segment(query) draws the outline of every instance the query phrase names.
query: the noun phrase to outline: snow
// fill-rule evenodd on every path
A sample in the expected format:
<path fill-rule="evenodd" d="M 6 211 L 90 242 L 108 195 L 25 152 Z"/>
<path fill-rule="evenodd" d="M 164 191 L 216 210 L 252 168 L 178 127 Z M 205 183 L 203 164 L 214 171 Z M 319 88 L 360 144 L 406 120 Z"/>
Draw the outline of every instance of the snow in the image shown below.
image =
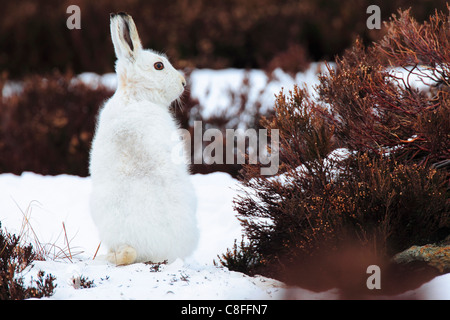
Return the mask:
<path fill-rule="evenodd" d="M 198 198 L 198 221 L 201 234 L 198 248 L 190 257 L 160 267 L 160 271 L 155 271 L 152 265 L 142 263 L 117 267 L 108 263 L 103 258 L 106 249 L 101 246 L 98 234 L 89 212 L 90 179 L 67 175 L 45 176 L 25 171 L 21 176 L 5 173 L 0 175 L 0 220 L 2 227 L 9 232 L 22 235 L 24 240 L 31 243 L 45 255 L 46 261 L 37 261 L 23 272 L 26 284 L 40 269 L 56 277 L 57 286 L 51 299 L 244 299 L 283 299 L 290 296 L 299 299 L 337 299 L 340 293 L 335 289 L 324 292 L 314 292 L 299 288 L 288 288 L 281 282 L 260 276 L 251 277 L 214 264 L 218 256 L 233 246 L 235 239 L 241 240 L 242 229 L 233 209 L 233 200 L 241 189 L 237 181 L 224 173 L 214 173 L 206 175 L 193 175 L 192 179 Z M 257 100 L 263 102 L 263 108 L 271 108 L 279 91 L 283 88 L 285 92 L 292 89 L 295 84 L 304 85 L 310 90 L 318 84 L 317 73 L 327 71 L 324 63 L 314 63 L 306 72 L 292 76 L 278 69 L 269 75 L 259 70 L 194 70 L 190 75 L 192 96 L 200 100 L 205 117 L 231 107 L 229 91 L 239 92 L 244 76 L 248 77 L 250 89 L 249 104 Z M 423 299 L 450 299 L 450 273 L 435 278 L 414 291 L 414 295 Z M 114 90 L 117 81 L 115 74 L 98 75 L 84 72 L 73 81 L 82 81 L 94 87 L 101 83 Z M 21 91 L 21 83 L 9 82 L 3 88 L 4 97 Z M 81 278 L 94 282 L 94 288 L 76 289 L 73 281 Z M 345 156 L 345 150 L 340 150 L 335 156 Z"/>
<path fill-rule="evenodd" d="M 268 73 L 261 70 L 253 69 L 248 70 L 236 69 L 225 69 L 221 70 L 205 69 L 196 69 L 191 72 L 188 78 L 191 84 L 190 91 L 192 98 L 197 99 L 202 107 L 202 115 L 207 118 L 225 111 L 231 114 L 238 109 L 240 105 L 240 93 L 245 91 L 243 84 L 244 79 L 247 78 L 249 91 L 246 103 L 247 109 L 259 102 L 262 104 L 261 109 L 262 112 L 274 107 L 275 97 L 282 89 L 286 92 L 293 89 L 295 84 L 305 85 L 309 92 L 313 93 L 313 87 L 319 84 L 318 74 L 327 72 L 327 68 L 325 62 L 313 62 L 308 69 L 295 75 L 289 74 L 280 69 L 275 69 L 272 73 Z M 94 88 L 101 84 L 110 89 L 115 90 L 117 83 L 117 79 L 114 73 L 99 75 L 90 72 L 86 72 L 77 76 L 73 81 L 80 81 Z M 17 92 L 16 83 L 11 83 L 11 85 L 6 85 L 4 91 L 4 96 L 12 92 Z M 230 93 L 234 94 L 234 102 Z M 328 64 L 333 66 L 333 62 Z"/>
<path fill-rule="evenodd" d="M 242 230 L 232 207 L 232 201 L 239 191 L 237 181 L 224 173 L 214 173 L 206 175 L 193 175 L 192 180 L 199 200 L 198 217 L 201 234 L 200 243 L 196 251 L 183 261 L 179 259 L 168 265 L 161 265 L 159 271 L 154 270 L 153 265 L 141 263 L 117 267 L 106 262 L 102 257 L 106 251 L 101 246 L 97 256 L 93 259 L 100 240 L 90 216 L 88 204 L 91 187 L 91 179 L 67 175 L 47 176 L 27 172 L 19 176 L 8 174 L 0 174 L 0 219 L 3 228 L 10 232 L 19 234 L 22 228 L 23 214 L 27 214 L 28 222 L 40 243 L 52 248 L 45 261 L 35 261 L 32 267 L 23 271 L 26 282 L 42 270 L 55 276 L 57 286 L 51 299 L 203 299 L 239 300 L 244 299 L 282 299 L 287 296 L 303 299 L 334 299 L 339 297 L 337 289 L 324 292 L 314 292 L 299 288 L 286 288 L 281 282 L 260 276 L 251 277 L 214 264 L 213 260 L 218 260 L 217 255 L 225 252 L 227 248 L 231 248 L 235 239 L 241 240 Z M 450 299 L 450 273 L 434 279 L 413 292 L 419 297 L 429 299 Z M 94 287 L 82 289 L 74 287 L 73 280 L 81 277 L 94 282 Z M 70 245 L 72 258 L 64 256 L 61 251 L 68 255 L 65 235 L 63 231 L 63 222 Z M 33 243 L 34 235 L 29 231 L 24 234 Z"/>
<path fill-rule="evenodd" d="M 24 275 L 30 280 L 40 269 L 56 277 L 57 288 L 51 299 L 277 299 L 282 297 L 283 285 L 277 281 L 260 277 L 251 277 L 214 265 L 213 260 L 218 260 L 217 255 L 223 253 L 234 244 L 234 240 L 241 238 L 242 230 L 232 208 L 232 200 L 237 191 L 236 180 L 224 173 L 215 173 L 207 175 L 194 175 L 192 178 L 198 198 L 198 217 L 201 233 L 199 246 L 191 256 L 183 261 L 177 260 L 169 265 L 162 265 L 159 272 L 152 271 L 152 266 L 142 263 L 117 267 L 106 262 L 102 257 L 105 253 L 105 248 L 100 247 L 97 256 L 93 259 L 100 240 L 90 215 L 88 206 L 91 183 L 90 179 L 67 175 L 47 176 L 26 172 L 19 176 L 8 174 L 0 174 L 0 198 L 1 210 L 0 219 L 3 228 L 12 233 L 20 234 L 25 214 L 29 220 L 27 224 L 33 231 L 23 232 L 25 238 L 35 246 L 35 233 L 39 244 L 48 248 L 48 259 L 44 261 L 36 261 L 32 268 L 26 270 Z M 95 287 L 88 289 L 75 289 L 72 280 L 83 276 L 89 281 L 94 281 Z M 63 223 L 70 243 L 72 258 L 69 257 Z"/>
<path fill-rule="evenodd" d="M 324 63 L 312 63 L 309 69 L 294 76 L 289 75 L 280 69 L 275 69 L 271 75 L 261 70 L 243 70 L 233 69 L 217 70 L 203 69 L 195 70 L 190 74 L 191 88 L 191 96 L 199 100 L 201 106 L 205 107 L 202 113 L 206 118 L 215 114 L 225 109 L 232 109 L 239 106 L 239 100 L 236 101 L 234 106 L 230 99 L 230 92 L 239 93 L 242 88 L 243 81 L 247 76 L 249 88 L 249 92 L 247 106 L 252 106 L 258 101 L 262 103 L 261 112 L 273 108 L 275 97 L 283 88 L 286 91 L 293 89 L 295 83 L 305 83 L 309 89 L 318 84 L 318 79 L 317 74 L 320 72 L 325 72 L 326 68 Z M 235 98 L 239 99 L 239 95 Z"/>

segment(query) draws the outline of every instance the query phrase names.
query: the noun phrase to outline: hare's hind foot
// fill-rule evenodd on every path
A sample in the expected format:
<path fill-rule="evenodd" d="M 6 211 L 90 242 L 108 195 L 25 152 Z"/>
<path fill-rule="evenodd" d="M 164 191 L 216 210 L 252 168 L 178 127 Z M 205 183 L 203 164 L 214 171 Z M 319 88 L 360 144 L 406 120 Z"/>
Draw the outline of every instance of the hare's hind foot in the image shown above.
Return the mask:
<path fill-rule="evenodd" d="M 107 258 L 108 261 L 117 265 L 126 265 L 131 264 L 135 262 L 137 257 L 137 253 L 135 249 L 132 247 L 127 245 L 123 245 L 116 249 L 117 250 L 112 250 L 108 253 Z"/>

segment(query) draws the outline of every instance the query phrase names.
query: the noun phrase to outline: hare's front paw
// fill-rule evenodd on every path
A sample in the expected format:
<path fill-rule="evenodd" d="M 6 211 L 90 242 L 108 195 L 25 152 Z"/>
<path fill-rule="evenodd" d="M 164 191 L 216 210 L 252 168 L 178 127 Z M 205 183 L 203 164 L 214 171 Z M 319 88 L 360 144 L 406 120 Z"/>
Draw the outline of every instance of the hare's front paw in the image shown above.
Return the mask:
<path fill-rule="evenodd" d="M 117 265 L 126 265 L 131 264 L 135 262 L 137 257 L 137 253 L 136 251 L 133 247 L 126 245 L 122 245 L 116 250 L 112 250 L 108 253 L 107 258 L 108 261 Z"/>

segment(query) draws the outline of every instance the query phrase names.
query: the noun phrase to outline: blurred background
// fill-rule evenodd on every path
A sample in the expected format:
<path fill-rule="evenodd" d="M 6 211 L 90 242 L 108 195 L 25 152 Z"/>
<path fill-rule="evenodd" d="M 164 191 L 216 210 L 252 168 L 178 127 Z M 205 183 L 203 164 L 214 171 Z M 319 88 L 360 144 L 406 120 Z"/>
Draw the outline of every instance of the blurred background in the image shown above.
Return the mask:
<path fill-rule="evenodd" d="M 235 0 L 221 1 L 199 0 L 99 0 L 95 1 L 81 0 L 60 1 L 44 0 L 3 0 L 0 15 L 0 172 L 20 173 L 24 171 L 32 171 L 45 174 L 67 173 L 86 176 L 89 151 L 98 108 L 114 91 L 102 85 L 94 86 L 72 81 L 74 75 L 87 72 L 102 74 L 113 72 L 115 58 L 109 32 L 109 12 L 125 11 L 133 16 L 144 46 L 167 54 L 175 67 L 188 73 L 196 69 L 224 69 L 228 68 L 257 69 L 269 73 L 278 68 L 292 74 L 304 71 L 313 61 L 331 61 L 349 47 L 358 36 L 367 44 L 383 36 L 383 30 L 369 30 L 366 25 L 368 5 L 376 4 L 381 8 L 381 20 L 386 20 L 399 9 L 411 8 L 413 17 L 422 22 L 437 9 L 444 10 L 446 6 L 445 0 L 375 0 Z M 192 120 L 201 120 L 211 126 L 225 128 L 236 115 L 225 115 L 203 118 L 200 111 L 203 106 L 188 93 L 184 100 L 185 107 L 176 114 L 183 127 L 191 129 Z M 66 11 L 69 5 L 78 5 L 81 11 L 81 29 L 68 29 L 65 24 L 70 15 Z M 233 175 L 237 174 L 239 166 L 218 167 L 201 165 L 193 168 L 194 172 L 228 171 Z M 257 126 L 262 113 L 258 103 L 247 126 Z M 246 92 L 230 92 L 232 102 L 240 94 L 242 107 L 236 110 L 244 112 Z M 243 88 L 249 88 L 248 80 L 244 79 Z"/>
<path fill-rule="evenodd" d="M 400 8 L 405 9 L 411 7 L 413 15 L 420 21 L 424 20 L 436 9 L 446 9 L 444 0 L 346 0 L 233 0 L 221 1 L 199 0 L 98 0 L 94 1 L 82 0 L 59 1 L 55 0 L 3 0 L 0 15 L 0 71 L 8 73 L 9 78 L 17 78 L 30 73 L 48 72 L 57 69 L 63 72 L 69 70 L 78 73 L 88 71 L 103 73 L 113 71 L 114 54 L 109 33 L 109 12 L 125 11 L 134 17 L 144 46 L 167 53 L 178 68 L 192 67 L 199 68 L 256 68 L 263 69 L 276 66 L 295 69 L 302 66 L 303 60 L 330 60 L 350 45 L 358 34 L 367 43 L 381 36 L 382 32 L 366 29 L 366 10 L 369 5 L 376 4 L 381 8 L 382 21 L 387 19 Z M 69 30 L 66 26 L 67 15 L 66 10 L 69 5 L 78 5 L 81 10 L 81 30 Z"/>

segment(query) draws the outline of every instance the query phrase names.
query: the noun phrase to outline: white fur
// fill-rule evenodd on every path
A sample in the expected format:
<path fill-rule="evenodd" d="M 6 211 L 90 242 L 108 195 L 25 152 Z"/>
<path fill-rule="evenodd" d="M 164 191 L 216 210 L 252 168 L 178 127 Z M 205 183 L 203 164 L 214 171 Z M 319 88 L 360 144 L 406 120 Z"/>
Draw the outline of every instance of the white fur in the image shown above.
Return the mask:
<path fill-rule="evenodd" d="M 131 17 L 125 14 L 111 15 L 111 34 L 117 58 L 116 71 L 118 78 L 118 87 L 113 97 L 109 99 L 101 110 L 91 150 L 90 167 L 93 189 L 91 197 L 91 213 L 100 235 L 102 243 L 110 249 L 109 260 L 118 264 L 149 261 L 155 262 L 170 261 L 188 256 L 197 245 L 198 235 L 196 216 L 196 198 L 186 165 L 182 163 L 173 163 L 171 159 L 172 150 L 180 142 L 173 138 L 177 133 L 178 128 L 169 110 L 170 104 L 180 96 L 184 89 L 184 77 L 172 67 L 167 58 L 152 51 L 142 49 L 135 25 Z M 164 70 L 156 70 L 154 66 L 155 62 L 163 62 Z M 133 51 L 127 40 L 127 29 L 133 45 Z"/>

